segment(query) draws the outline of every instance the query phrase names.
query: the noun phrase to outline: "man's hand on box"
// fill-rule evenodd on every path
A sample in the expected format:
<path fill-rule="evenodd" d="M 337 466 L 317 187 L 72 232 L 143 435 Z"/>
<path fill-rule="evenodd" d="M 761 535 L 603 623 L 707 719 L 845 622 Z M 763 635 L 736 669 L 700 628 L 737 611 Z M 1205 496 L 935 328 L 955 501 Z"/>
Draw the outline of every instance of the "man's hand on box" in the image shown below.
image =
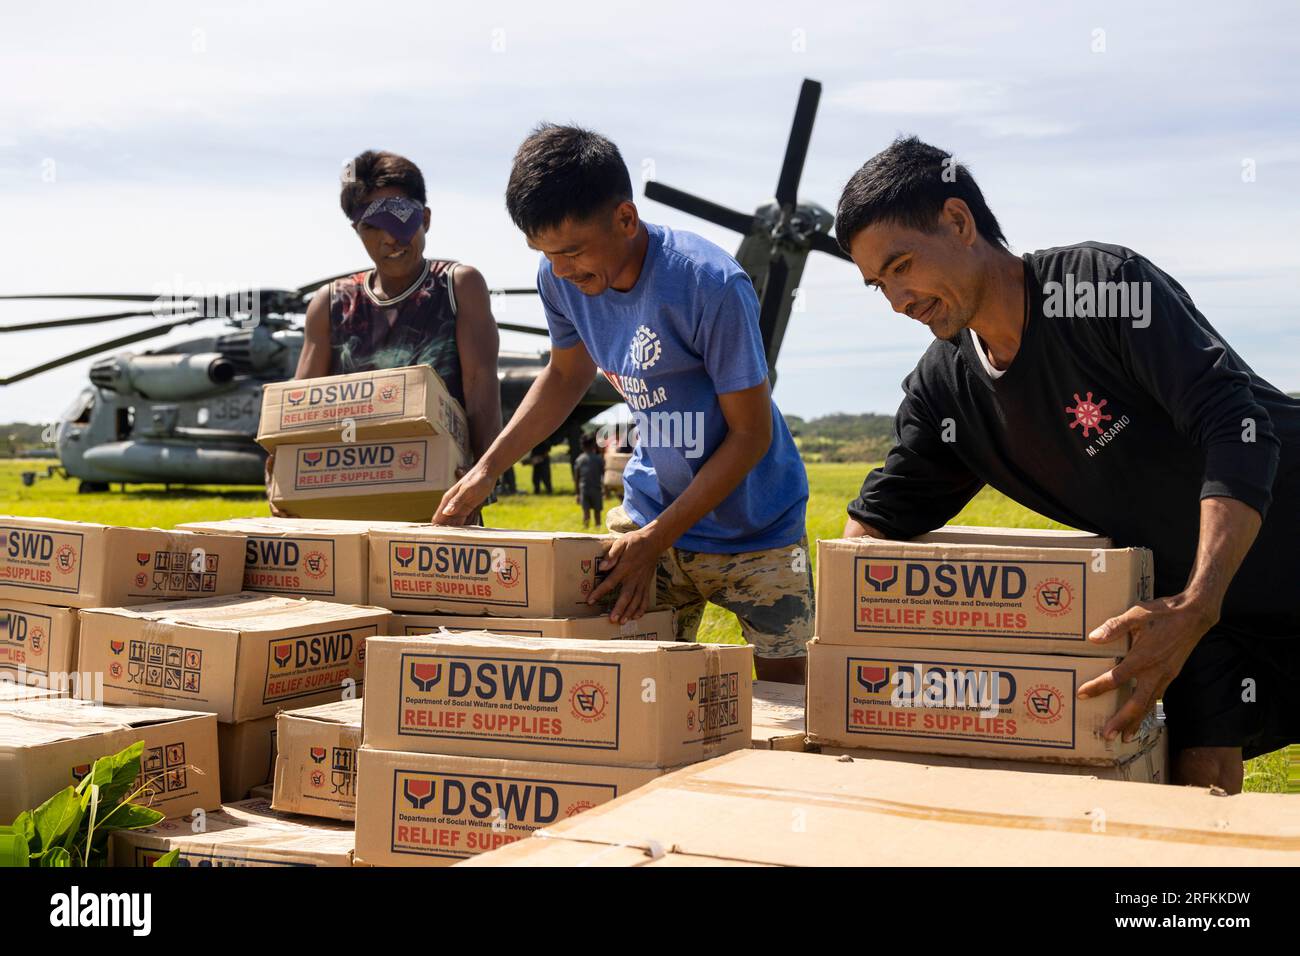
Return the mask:
<path fill-rule="evenodd" d="M 652 532 L 643 528 L 623 535 L 614 541 L 600 565 L 601 571 L 606 573 L 606 577 L 589 595 L 587 603 L 593 605 L 606 595 L 618 588 L 618 597 L 610 611 L 609 621 L 619 624 L 638 619 L 649 609 L 654 599 L 658 563 L 664 549 Z"/>
<path fill-rule="evenodd" d="M 476 467 L 461 477 L 444 495 L 431 520 L 432 525 L 442 525 L 457 526 L 472 523 L 480 513 L 481 507 L 491 494 L 495 485 L 495 478 Z"/>
<path fill-rule="evenodd" d="M 1084 699 L 1102 696 L 1135 680 L 1135 686 L 1129 700 L 1112 716 L 1103 729 L 1104 738 L 1111 741 L 1121 732 L 1126 743 L 1139 733 L 1142 721 L 1178 674 L 1198 642 L 1217 621 L 1218 615 L 1182 594 L 1139 603 L 1122 614 L 1103 623 L 1088 636 L 1091 643 L 1106 644 L 1131 636 L 1132 650 L 1113 669 L 1078 688 L 1078 698 Z"/>

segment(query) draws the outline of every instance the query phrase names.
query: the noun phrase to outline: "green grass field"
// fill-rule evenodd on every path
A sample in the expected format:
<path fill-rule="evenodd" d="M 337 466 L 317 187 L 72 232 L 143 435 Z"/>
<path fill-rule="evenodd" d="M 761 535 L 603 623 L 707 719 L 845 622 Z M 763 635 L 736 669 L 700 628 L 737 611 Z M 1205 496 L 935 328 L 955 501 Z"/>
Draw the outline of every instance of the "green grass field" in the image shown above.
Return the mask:
<path fill-rule="evenodd" d="M 181 522 L 268 514 L 265 498 L 260 492 L 243 488 L 206 487 L 166 490 L 161 486 L 133 486 L 127 491 L 79 496 L 75 481 L 44 477 L 29 488 L 21 485 L 21 472 L 32 471 L 45 475 L 48 461 L 0 461 L 0 513 L 170 528 Z M 581 514 L 567 467 L 552 467 L 555 494 L 550 496 L 516 495 L 486 508 L 485 521 L 489 526 L 541 530 L 582 530 Z M 845 504 L 853 498 L 871 465 L 812 463 L 807 468 L 811 491 L 807 525 L 809 541 L 839 536 L 845 523 Z M 986 488 L 954 519 L 954 523 L 991 526 L 1053 528 L 1063 527 Z M 1246 790 L 1276 792 L 1300 790 L 1300 760 L 1293 747 L 1293 762 L 1281 751 L 1246 763 Z M 732 614 L 710 605 L 701 626 L 699 640 L 740 643 L 739 626 Z M 526 467 L 516 469 L 520 488 L 531 485 Z M 810 556 L 815 563 L 815 546 Z"/>

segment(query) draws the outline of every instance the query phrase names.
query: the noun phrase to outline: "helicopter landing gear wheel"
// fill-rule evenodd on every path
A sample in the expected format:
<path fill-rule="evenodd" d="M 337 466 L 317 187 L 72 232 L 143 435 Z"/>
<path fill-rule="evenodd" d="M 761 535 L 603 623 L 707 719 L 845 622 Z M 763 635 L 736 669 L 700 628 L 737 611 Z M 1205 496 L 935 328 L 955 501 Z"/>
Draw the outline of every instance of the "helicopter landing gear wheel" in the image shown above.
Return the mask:
<path fill-rule="evenodd" d="M 109 483 L 105 482 L 83 481 L 78 484 L 78 494 L 84 494 L 108 492 L 110 490 Z"/>

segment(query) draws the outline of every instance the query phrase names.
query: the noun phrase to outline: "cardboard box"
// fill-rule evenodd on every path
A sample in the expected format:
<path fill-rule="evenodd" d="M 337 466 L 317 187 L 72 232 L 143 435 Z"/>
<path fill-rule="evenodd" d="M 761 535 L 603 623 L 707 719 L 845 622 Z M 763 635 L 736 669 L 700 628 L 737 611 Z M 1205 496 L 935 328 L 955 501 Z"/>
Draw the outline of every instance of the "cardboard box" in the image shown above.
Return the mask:
<path fill-rule="evenodd" d="M 676 636 L 672 609 L 645 612 L 641 618 L 618 625 L 610 622 L 607 615 L 561 618 L 497 618 L 480 616 L 393 614 L 392 625 L 394 633 L 401 635 L 434 634 L 441 628 L 454 633 L 470 631 L 485 631 L 501 635 L 589 640 L 629 640 L 674 641 Z"/>
<path fill-rule="evenodd" d="M 457 473 L 469 460 L 447 434 L 359 441 L 282 445 L 276 451 L 269 493 L 272 504 L 287 514 L 303 518 L 330 519 L 367 519 L 429 522 L 444 493 L 457 481 Z"/>
<path fill-rule="evenodd" d="M 78 620 L 76 609 L 0 599 L 0 671 L 23 683 L 38 683 L 48 687 L 51 675 L 67 675 L 75 669 Z"/>
<path fill-rule="evenodd" d="M 1064 774 L 1096 777 L 1100 779 L 1156 784 L 1170 784 L 1168 757 L 1168 741 L 1165 733 L 1157 732 L 1146 748 L 1139 753 L 1113 764 L 1086 766 L 1040 761 L 1018 761 L 881 750 L 822 747 L 820 753 L 827 756 L 874 760 L 893 760 L 918 765 L 1032 773 Z"/>
<path fill-rule="evenodd" d="M 660 770 L 392 752 L 363 747 L 358 753 L 360 764 L 360 787 L 357 800 L 357 861 L 372 865 L 445 866 L 529 836 L 536 829 L 570 817 L 638 788 L 661 774 Z"/>
<path fill-rule="evenodd" d="M 269 451 L 283 445 L 345 440 L 348 423 L 352 423 L 352 439 L 365 440 L 445 434 L 468 456 L 468 429 L 465 414 L 458 401 L 451 396 L 439 376 L 428 366 L 410 366 L 352 374 L 269 383 L 264 387 L 257 442 Z"/>
<path fill-rule="evenodd" d="M 537 618 L 595 616 L 600 611 L 586 604 L 586 597 L 603 577 L 597 568 L 613 537 L 606 535 L 472 528 L 427 527 L 404 532 L 378 530 L 370 535 L 371 603 L 398 611 Z"/>
<path fill-rule="evenodd" d="M 202 533 L 237 533 L 246 535 L 243 591 L 313 598 L 351 604 L 365 604 L 367 599 L 369 551 L 367 537 L 371 522 L 338 520 L 261 517 L 208 522 L 195 522 L 178 525 L 178 529 Z"/>
<path fill-rule="evenodd" d="M 1113 549 L 1113 540 L 1105 536 L 1076 530 L 990 527 L 986 526 L 947 525 L 939 529 L 925 533 L 909 540 L 913 543 L 941 543 L 971 546 L 989 545 L 1040 548 L 1058 548 Z"/>
<path fill-rule="evenodd" d="M 215 711 L 224 724 L 274 715 L 280 708 L 339 700 L 345 684 L 358 692 L 362 681 L 365 640 L 389 629 L 389 613 L 384 609 L 246 593 L 223 598 L 125 608 L 88 609 L 81 615 L 80 669 L 103 672 L 105 701 L 115 703 L 166 703 L 175 707 Z"/>
<path fill-rule="evenodd" d="M 467 859 L 454 865 L 458 867 L 624 867 L 653 868 L 678 867 L 753 867 L 770 865 L 747 861 L 723 859 L 685 854 L 657 845 L 653 849 L 603 844 L 589 844 L 566 840 L 530 839 L 509 844 L 501 849 Z"/>
<path fill-rule="evenodd" d="M 135 800 L 174 817 L 221 805 L 215 715 L 160 708 L 101 706 L 65 698 L 13 701 L 0 706 L 0 819 L 10 822 L 23 810 L 33 809 L 67 786 L 77 784 L 90 770 L 96 758 L 115 754 L 138 740 L 144 742 L 140 776 L 135 785 L 149 788 Z"/>
<path fill-rule="evenodd" d="M 1007 651 L 1106 657 L 1127 653 L 1127 640 L 1106 645 L 1090 644 L 1086 638 L 1095 627 L 1152 595 L 1152 555 L 1147 549 L 1073 549 L 925 544 L 856 538 L 818 541 L 816 636 L 825 643 Z"/>
<path fill-rule="evenodd" d="M 61 698 L 66 696 L 60 689 L 18 683 L 6 674 L 0 674 L 0 703 L 25 700 Z"/>
<path fill-rule="evenodd" d="M 987 652 L 933 651 L 904 648 L 859 648 L 809 641 L 807 718 L 809 743 L 850 748 L 873 748 L 1013 759 L 1031 759 L 1095 765 L 1118 762 L 1143 750 L 1156 728 L 1153 718 L 1146 733 L 1129 743 L 1103 740 L 1099 732 L 1129 696 L 1127 688 L 1097 698 L 1077 700 L 1078 687 L 1112 668 L 1119 660 Z"/>
<path fill-rule="evenodd" d="M 218 723 L 218 730 L 223 802 L 228 803 L 246 799 L 256 786 L 272 784 L 277 750 L 277 716 L 270 716 L 234 723 Z"/>
<path fill-rule="evenodd" d="M 754 681 L 752 687 L 752 744 L 753 748 L 799 751 L 806 751 L 805 702 L 805 685 L 764 681 Z"/>
<path fill-rule="evenodd" d="M 749 645 L 543 639 L 469 633 L 439 637 L 375 638 L 368 646 L 364 730 L 365 745 L 376 749 L 636 767 L 672 767 L 750 745 L 752 649 Z"/>
<path fill-rule="evenodd" d="M 0 600 L 35 602 L 75 608 L 127 605 L 237 593 L 243 576 L 244 544 L 242 535 L 196 535 L 189 532 L 120 527 L 55 519 L 0 516 Z"/>
<path fill-rule="evenodd" d="M 1227 797 L 1191 787 L 1161 787 L 1080 777 L 918 766 L 894 761 L 856 760 L 846 763 L 822 755 L 746 750 L 667 774 L 630 794 L 535 833 L 532 839 L 477 857 L 480 866 L 525 859 L 535 845 L 562 841 L 583 844 L 592 856 L 600 847 L 657 848 L 710 859 L 799 866 L 963 866 L 1058 867 L 1063 864 L 1107 867 L 1214 866 L 1300 866 L 1300 804 L 1289 795 L 1248 793 Z"/>
<path fill-rule="evenodd" d="M 113 865 L 120 867 L 150 866 L 160 857 L 174 849 L 180 850 L 177 867 L 351 866 L 354 837 L 352 828 L 329 821 L 276 813 L 265 800 L 248 800 L 228 804 L 206 816 L 204 832 L 194 833 L 190 821 L 166 821 L 145 829 L 114 832 L 112 836 Z"/>
<path fill-rule="evenodd" d="M 275 810 L 352 821 L 356 814 L 357 790 L 357 749 L 361 744 L 362 700 L 358 698 L 314 707 L 281 712 L 278 717 L 273 806 Z"/>

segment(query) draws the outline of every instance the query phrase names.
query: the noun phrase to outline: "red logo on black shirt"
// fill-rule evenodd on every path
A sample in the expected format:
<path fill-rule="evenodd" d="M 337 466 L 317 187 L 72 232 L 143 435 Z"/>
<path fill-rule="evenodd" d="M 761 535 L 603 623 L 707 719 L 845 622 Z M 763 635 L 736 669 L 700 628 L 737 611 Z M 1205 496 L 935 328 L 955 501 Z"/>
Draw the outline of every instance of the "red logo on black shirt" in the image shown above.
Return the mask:
<path fill-rule="evenodd" d="M 1074 393 L 1075 406 L 1065 406 L 1066 415 L 1072 415 L 1075 419 L 1069 423 L 1069 427 L 1073 429 L 1078 426 L 1082 426 L 1082 434 L 1086 439 L 1090 429 L 1095 430 L 1099 435 L 1102 431 L 1101 422 L 1110 421 L 1112 416 L 1103 412 L 1104 407 L 1107 403 L 1106 398 L 1094 403 L 1093 394 L 1090 390 L 1082 400 L 1078 393 Z"/>

